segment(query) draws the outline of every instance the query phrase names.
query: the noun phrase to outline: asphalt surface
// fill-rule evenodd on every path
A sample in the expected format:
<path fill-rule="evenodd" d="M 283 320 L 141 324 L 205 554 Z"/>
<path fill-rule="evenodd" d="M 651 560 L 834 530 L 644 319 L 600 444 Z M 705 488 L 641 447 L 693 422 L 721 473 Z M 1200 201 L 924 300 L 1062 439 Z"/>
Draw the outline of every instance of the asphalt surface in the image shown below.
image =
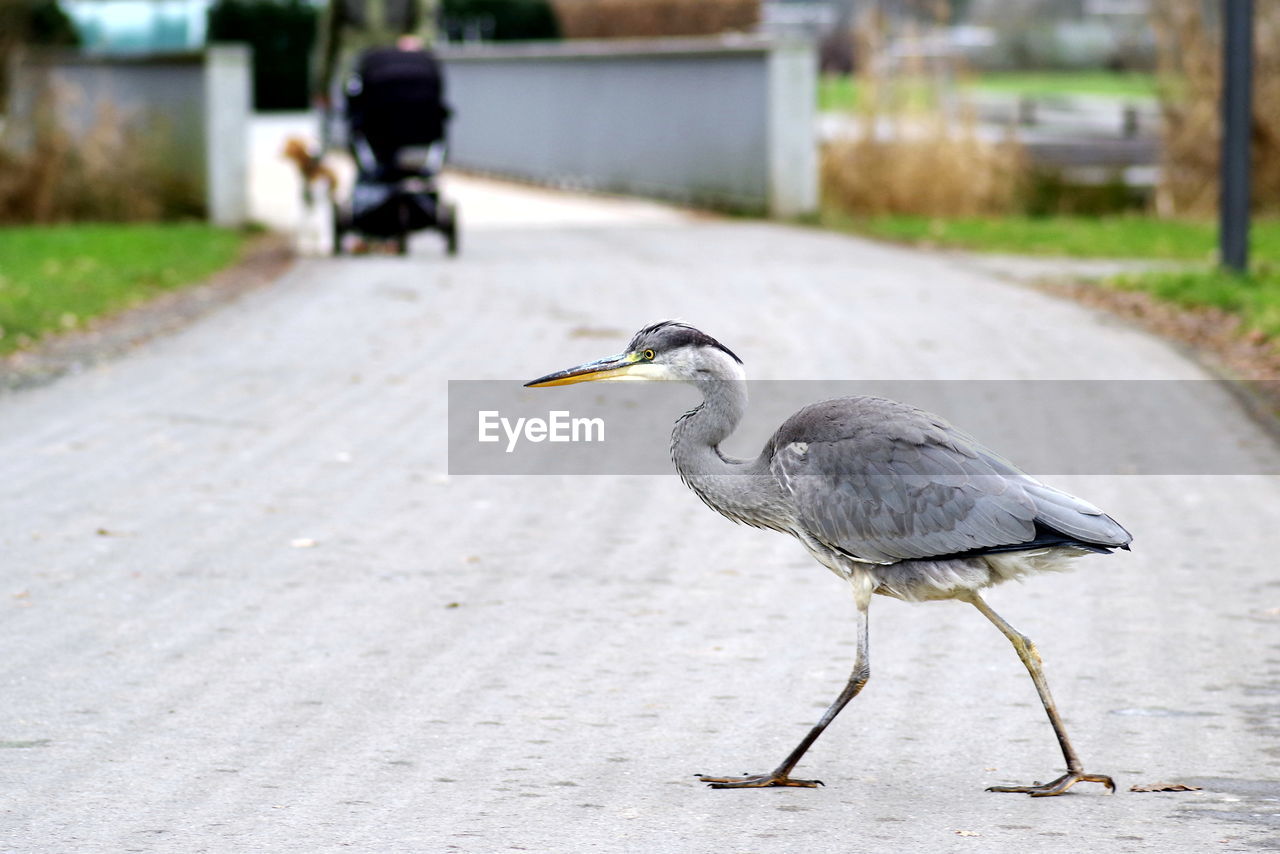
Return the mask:
<path fill-rule="evenodd" d="M 942 257 L 786 226 L 688 216 L 660 207 L 455 181 L 465 223 L 463 255 L 447 261 L 435 236 L 420 236 L 410 257 L 304 258 L 278 281 L 122 357 L 0 400 L 0 852 L 449 851 L 475 852 L 1250 851 L 1280 845 L 1280 577 L 1275 572 L 1280 456 L 1270 435 L 1184 355 L 1135 329 Z M 871 682 L 813 749 L 796 772 L 826 781 L 820 790 L 709 791 L 692 775 L 767 771 L 788 752 L 842 685 L 853 659 L 854 611 L 848 591 L 789 538 L 735 526 L 705 508 L 673 476 L 458 477 L 448 475 L 446 381 L 454 379 L 522 380 L 620 349 L 634 328 L 670 316 L 697 324 L 735 349 L 755 378 L 1180 380 L 1248 475 L 1088 473 L 1054 480 L 1109 510 L 1137 536 L 1133 553 L 1081 560 L 1079 570 L 993 590 L 987 601 L 1040 645 L 1050 682 L 1087 770 L 1115 776 L 1116 795 L 1086 783 L 1058 799 L 986 793 L 985 786 L 1055 778 L 1062 761 L 1030 682 L 1008 643 L 973 609 L 955 603 L 871 605 Z M 1175 416 L 1118 402 L 1119 423 L 1173 459 L 1198 455 Z M 1200 792 L 1132 793 L 1128 787 L 1164 781 L 1201 786 Z"/>

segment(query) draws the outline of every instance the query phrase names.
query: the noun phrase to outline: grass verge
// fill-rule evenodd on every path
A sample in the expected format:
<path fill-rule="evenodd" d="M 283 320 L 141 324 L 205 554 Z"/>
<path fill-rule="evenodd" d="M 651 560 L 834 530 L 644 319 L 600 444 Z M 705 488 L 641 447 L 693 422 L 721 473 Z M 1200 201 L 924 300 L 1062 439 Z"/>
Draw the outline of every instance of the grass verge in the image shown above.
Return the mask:
<path fill-rule="evenodd" d="M 1217 229 L 1215 223 L 1158 219 L 1140 216 L 1068 217 L 993 217 L 939 218 L 899 215 L 859 218 L 827 209 L 819 216 L 822 226 L 910 244 L 1029 255 L 1055 255 L 1084 258 L 1133 258 L 1212 263 L 1217 253 Z M 1264 264 L 1280 264 L 1280 220 L 1256 220 L 1251 231 L 1253 259 Z"/>
<path fill-rule="evenodd" d="M 245 232 L 191 223 L 175 224 L 103 224 L 0 228 L 0 356 L 25 347 L 52 332 L 76 329 L 92 319 L 137 305 L 160 293 L 198 282 L 237 260 L 248 237 Z"/>
<path fill-rule="evenodd" d="M 1239 318 L 1242 331 L 1260 333 L 1272 341 L 1280 342 L 1280 265 L 1259 265 L 1246 275 L 1237 275 L 1216 269 L 1206 270 L 1164 271 L 1122 274 L 1107 280 L 1104 285 L 1125 290 L 1146 292 L 1160 300 L 1185 308 L 1216 308 Z"/>
<path fill-rule="evenodd" d="M 1109 96 L 1119 98 L 1155 98 L 1157 94 L 1157 83 L 1154 75 L 1134 72 L 1125 73 L 1104 71 L 1076 71 L 1072 72 L 986 72 L 973 78 L 972 87 L 975 91 L 1033 97 L 1046 97 L 1080 95 Z"/>
<path fill-rule="evenodd" d="M 1255 220 L 1251 232 L 1252 270 L 1244 277 L 1217 269 L 1217 227 L 1212 223 L 1166 220 L 1134 216 L 1098 217 L 1072 217 L 938 218 L 903 216 L 856 218 L 829 210 L 820 215 L 823 226 L 926 247 L 944 247 L 1000 253 L 1085 258 L 1113 258 L 1187 262 L 1187 269 L 1125 273 L 1103 281 L 1102 286 L 1145 292 L 1162 301 L 1184 308 L 1212 307 L 1239 317 L 1243 332 L 1258 332 L 1280 343 L 1280 219 Z"/>

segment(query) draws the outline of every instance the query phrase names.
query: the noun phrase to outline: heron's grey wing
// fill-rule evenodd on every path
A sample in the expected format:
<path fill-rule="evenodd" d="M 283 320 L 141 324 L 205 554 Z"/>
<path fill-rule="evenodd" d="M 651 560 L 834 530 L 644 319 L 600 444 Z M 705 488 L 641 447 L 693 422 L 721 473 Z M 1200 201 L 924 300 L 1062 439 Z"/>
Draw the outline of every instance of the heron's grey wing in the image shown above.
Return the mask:
<path fill-rule="evenodd" d="M 879 563 L 928 558 L 1027 543 L 1037 538 L 1037 522 L 1087 542 L 1118 546 L 1128 541 L 1128 533 L 1094 506 L 1038 482 L 937 416 L 894 401 L 863 397 L 829 401 L 800 410 L 773 437 L 771 470 L 793 499 L 799 523 L 824 544 L 862 560 Z"/>

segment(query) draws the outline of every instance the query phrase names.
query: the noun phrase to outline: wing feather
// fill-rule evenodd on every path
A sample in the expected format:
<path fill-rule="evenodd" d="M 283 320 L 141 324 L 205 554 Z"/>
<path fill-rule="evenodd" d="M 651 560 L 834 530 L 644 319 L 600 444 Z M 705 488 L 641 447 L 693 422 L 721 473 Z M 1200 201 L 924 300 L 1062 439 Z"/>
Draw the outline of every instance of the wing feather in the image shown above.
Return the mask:
<path fill-rule="evenodd" d="M 1131 540 L 1126 530 L 1091 504 L 1037 481 L 937 416 L 894 401 L 866 396 L 826 401 L 800 410 L 779 429 L 770 444 L 770 469 L 793 499 L 798 522 L 821 543 L 867 562 L 888 563 L 1010 548 L 1043 541 L 1045 527 L 1084 544 L 1105 548 L 1123 546 Z"/>

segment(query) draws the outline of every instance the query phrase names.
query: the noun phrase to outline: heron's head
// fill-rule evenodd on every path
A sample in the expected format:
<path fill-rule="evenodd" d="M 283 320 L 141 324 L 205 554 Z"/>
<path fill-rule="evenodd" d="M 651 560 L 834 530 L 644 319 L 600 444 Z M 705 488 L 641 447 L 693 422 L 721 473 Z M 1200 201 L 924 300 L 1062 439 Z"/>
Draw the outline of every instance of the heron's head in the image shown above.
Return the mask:
<path fill-rule="evenodd" d="M 623 353 L 553 373 L 527 383 L 527 387 L 562 385 L 592 381 L 646 380 L 672 380 L 698 383 L 713 381 L 741 380 L 745 378 L 741 360 L 729 349 L 707 334 L 689 325 L 673 321 L 664 321 L 644 328 L 636 333 Z"/>

